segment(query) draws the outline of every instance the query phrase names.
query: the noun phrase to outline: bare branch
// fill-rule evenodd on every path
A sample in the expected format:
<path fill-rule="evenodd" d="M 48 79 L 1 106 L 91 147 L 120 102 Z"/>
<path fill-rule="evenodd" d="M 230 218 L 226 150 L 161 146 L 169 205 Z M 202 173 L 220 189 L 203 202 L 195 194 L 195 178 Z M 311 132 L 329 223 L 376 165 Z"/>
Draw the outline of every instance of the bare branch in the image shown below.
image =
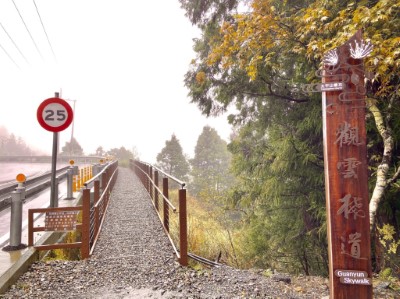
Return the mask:
<path fill-rule="evenodd" d="M 397 171 L 395 173 L 392 177 L 393 178 L 388 179 L 387 184 L 388 186 L 395 182 L 400 176 L 400 167 L 398 167 Z"/>

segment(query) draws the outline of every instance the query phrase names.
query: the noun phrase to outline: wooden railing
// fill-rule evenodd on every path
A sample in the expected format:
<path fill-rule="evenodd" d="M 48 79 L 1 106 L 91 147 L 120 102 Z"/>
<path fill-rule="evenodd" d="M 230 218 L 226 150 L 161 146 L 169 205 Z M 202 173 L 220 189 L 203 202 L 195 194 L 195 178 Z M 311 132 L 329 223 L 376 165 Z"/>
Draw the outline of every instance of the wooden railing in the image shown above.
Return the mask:
<path fill-rule="evenodd" d="M 106 166 L 102 171 L 90 180 L 84 183 L 84 188 L 81 190 L 82 194 L 82 205 L 74 207 L 63 207 L 35 209 L 29 209 L 28 214 L 28 246 L 33 246 L 38 250 L 46 250 L 66 248 L 80 248 L 81 252 L 81 259 L 89 258 L 93 251 L 103 223 L 111 192 L 114 186 L 118 173 L 118 160 Z M 63 231 L 62 228 L 66 231 L 73 231 L 77 230 L 81 231 L 81 241 L 73 243 L 63 243 L 49 244 L 37 246 L 34 245 L 34 233 L 44 231 Z M 50 225 L 49 222 L 43 226 L 34 227 L 34 214 L 44 213 L 47 220 L 61 219 L 62 223 L 56 223 L 56 221 Z M 77 218 L 71 217 L 71 213 L 76 214 L 81 213 L 81 223 L 77 223 Z M 93 189 L 93 195 L 91 196 L 91 189 Z"/>
<path fill-rule="evenodd" d="M 187 218 L 186 195 L 185 183 L 164 172 L 156 167 L 136 160 L 130 160 L 130 168 L 134 171 L 149 194 L 155 209 L 163 225 L 165 231 L 178 258 L 181 265 L 186 266 L 188 265 L 188 252 L 187 229 Z M 178 193 L 178 210 L 174 205 L 170 197 L 169 190 L 173 191 L 172 184 L 179 186 Z M 170 228 L 171 222 L 171 216 L 178 215 L 176 221 L 178 228 L 175 236 Z M 162 181 L 162 187 L 158 184 Z M 169 213 L 172 209 L 173 214 Z"/>

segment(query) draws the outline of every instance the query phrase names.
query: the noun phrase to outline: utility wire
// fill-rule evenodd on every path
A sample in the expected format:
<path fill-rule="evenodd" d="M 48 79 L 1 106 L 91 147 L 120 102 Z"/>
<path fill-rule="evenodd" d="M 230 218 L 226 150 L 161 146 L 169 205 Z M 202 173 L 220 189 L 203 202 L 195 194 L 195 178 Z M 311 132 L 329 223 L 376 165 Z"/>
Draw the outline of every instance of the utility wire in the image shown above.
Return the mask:
<path fill-rule="evenodd" d="M 33 38 L 33 37 L 26 24 L 19 10 L 14 1 L 15 0 L 12 0 L 13 3 L 23 23 L 31 39 L 43 61 L 44 61 L 44 59 L 34 39 Z"/>
<path fill-rule="evenodd" d="M 53 54 L 55 60 L 57 63 L 57 59 L 55 54 L 51 43 L 50 44 L 50 40 L 46 31 L 40 14 L 37 6 L 35 0 L 33 0 L 33 2 L 35 6 L 38 16 L 42 25 L 43 30 L 45 34 L 49 45 Z"/>
<path fill-rule="evenodd" d="M 23 54 L 12 38 L 9 34 L 5 28 L 2 24 L 1 22 L 0 25 L 11 41 L 19 52 L 24 59 L 28 65 L 30 65 L 27 59 Z"/>
<path fill-rule="evenodd" d="M 0 47 L 5 53 L 14 64 L 20 71 L 21 69 L 19 66 L 13 59 L 1 44 L 0 43 Z"/>

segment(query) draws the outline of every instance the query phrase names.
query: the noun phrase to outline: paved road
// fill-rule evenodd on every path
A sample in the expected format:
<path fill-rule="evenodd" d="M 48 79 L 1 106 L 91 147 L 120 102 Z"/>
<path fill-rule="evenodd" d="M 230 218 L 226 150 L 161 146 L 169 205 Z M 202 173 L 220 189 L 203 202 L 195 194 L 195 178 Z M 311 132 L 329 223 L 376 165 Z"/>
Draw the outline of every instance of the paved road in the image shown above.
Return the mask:
<path fill-rule="evenodd" d="M 22 173 L 28 177 L 51 170 L 51 164 L 47 163 L 0 163 L 0 184 L 11 181 L 15 182 L 15 177 L 16 179 L 17 174 Z"/>
<path fill-rule="evenodd" d="M 51 164 L 47 163 L 0 163 L 0 184 L 11 181 L 15 183 L 15 178 L 18 173 L 22 173 L 29 177 L 42 174 L 51 170 Z M 27 225 L 28 211 L 29 209 L 46 207 L 50 204 L 50 187 L 42 192 L 29 197 L 23 205 L 23 210 L 22 214 L 23 220 L 23 230 Z M 3 247 L 8 242 L 10 229 L 10 207 L 0 211 L 0 247 Z M 67 188 L 66 181 L 64 181 L 59 184 L 59 199 L 66 197 Z M 66 164 L 61 164 L 56 167 L 61 168 L 66 166 Z"/>

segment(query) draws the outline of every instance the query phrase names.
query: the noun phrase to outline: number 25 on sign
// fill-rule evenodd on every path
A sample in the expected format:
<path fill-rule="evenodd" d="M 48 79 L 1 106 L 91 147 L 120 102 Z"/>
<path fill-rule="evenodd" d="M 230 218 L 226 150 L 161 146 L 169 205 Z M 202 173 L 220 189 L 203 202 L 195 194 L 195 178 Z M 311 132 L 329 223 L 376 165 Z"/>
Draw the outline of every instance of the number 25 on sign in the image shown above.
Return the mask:
<path fill-rule="evenodd" d="M 72 123 L 73 117 L 73 112 L 71 106 L 64 100 L 60 98 L 55 97 L 44 100 L 39 106 L 37 110 L 37 118 L 40 125 L 45 129 L 52 132 L 58 132 L 62 131 L 68 127 Z"/>

